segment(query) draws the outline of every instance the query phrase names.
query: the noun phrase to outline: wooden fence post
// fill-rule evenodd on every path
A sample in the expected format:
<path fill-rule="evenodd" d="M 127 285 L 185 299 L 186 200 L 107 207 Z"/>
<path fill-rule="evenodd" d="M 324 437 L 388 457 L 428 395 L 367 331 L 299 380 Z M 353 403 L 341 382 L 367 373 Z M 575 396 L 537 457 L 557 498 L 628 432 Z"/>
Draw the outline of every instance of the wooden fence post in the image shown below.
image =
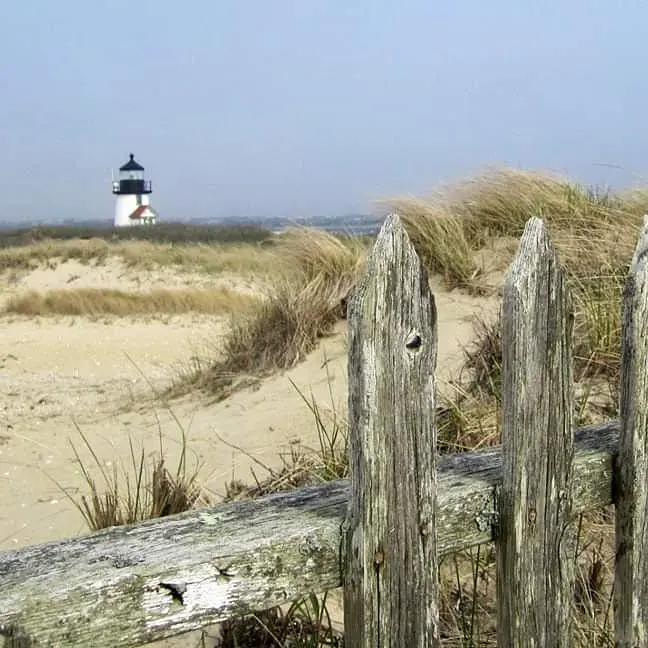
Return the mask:
<path fill-rule="evenodd" d="M 386 219 L 350 306 L 349 399 L 351 492 L 346 526 L 344 596 L 345 645 L 351 648 L 427 648 L 438 645 L 438 566 L 436 532 L 436 445 L 434 372 L 437 352 L 436 309 L 425 271 L 397 214 Z"/>
<path fill-rule="evenodd" d="M 620 431 L 616 473 L 615 495 L 616 513 L 616 561 L 614 594 L 615 646 L 619 648 L 636 648 L 648 646 L 648 453 L 648 268 L 646 256 L 648 252 L 648 223 L 644 223 L 637 245 L 624 293 L 623 310 L 623 327 L 621 347 Z"/>
<path fill-rule="evenodd" d="M 571 645 L 571 614 L 573 598 L 573 533 L 569 526 L 572 505 L 571 478 L 573 451 L 573 390 L 572 347 L 573 317 L 563 274 L 542 221 L 532 218 L 526 225 L 518 254 L 505 280 L 502 331 L 503 354 L 502 381 L 502 433 L 503 481 L 499 498 L 500 524 L 497 553 L 498 645 L 504 648 L 543 646 L 558 648 Z"/>

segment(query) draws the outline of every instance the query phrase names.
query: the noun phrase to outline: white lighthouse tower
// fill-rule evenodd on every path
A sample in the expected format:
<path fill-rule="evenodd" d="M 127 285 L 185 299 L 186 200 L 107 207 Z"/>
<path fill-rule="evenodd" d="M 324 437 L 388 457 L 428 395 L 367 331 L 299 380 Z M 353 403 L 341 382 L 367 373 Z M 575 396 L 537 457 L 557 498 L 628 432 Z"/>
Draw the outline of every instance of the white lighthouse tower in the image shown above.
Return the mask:
<path fill-rule="evenodd" d="M 119 180 L 113 182 L 113 193 L 116 198 L 114 222 L 115 227 L 146 225 L 156 224 L 158 219 L 157 214 L 150 205 L 151 181 L 144 179 L 144 167 L 134 160 L 134 155 L 130 153 L 130 160 L 119 168 Z"/>

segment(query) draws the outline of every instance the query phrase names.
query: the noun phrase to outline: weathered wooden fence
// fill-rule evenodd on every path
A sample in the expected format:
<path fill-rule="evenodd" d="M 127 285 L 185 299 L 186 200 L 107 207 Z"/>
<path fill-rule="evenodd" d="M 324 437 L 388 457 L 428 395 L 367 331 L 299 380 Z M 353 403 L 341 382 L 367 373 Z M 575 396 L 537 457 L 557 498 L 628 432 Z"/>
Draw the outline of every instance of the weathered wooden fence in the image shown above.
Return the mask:
<path fill-rule="evenodd" d="M 518 254 L 505 280 L 503 314 L 502 447 L 437 458 L 435 413 L 436 311 L 426 276 L 397 215 L 386 220 L 350 307 L 349 408 L 351 478 L 344 481 L 179 515 L 0 554 L 0 636 L 7 646 L 86 646 L 113 648 L 139 645 L 343 585 L 345 593 L 345 640 L 347 648 L 436 646 L 439 642 L 438 556 L 494 539 L 497 549 L 498 645 L 503 646 L 569 647 L 573 592 L 574 518 L 583 511 L 616 504 L 615 633 L 618 647 L 648 646 L 648 520 L 647 516 L 648 338 L 647 225 L 641 233 L 624 296 L 620 420 L 573 431 L 572 313 L 564 276 L 541 220 L 533 219 L 527 224 Z"/>

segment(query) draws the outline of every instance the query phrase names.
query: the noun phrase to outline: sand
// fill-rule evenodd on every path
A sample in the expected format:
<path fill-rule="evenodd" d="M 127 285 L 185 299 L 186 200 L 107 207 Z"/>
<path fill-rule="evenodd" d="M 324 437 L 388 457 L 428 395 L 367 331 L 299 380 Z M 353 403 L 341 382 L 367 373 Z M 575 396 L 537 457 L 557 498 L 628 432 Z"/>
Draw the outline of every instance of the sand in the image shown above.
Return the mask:
<path fill-rule="evenodd" d="M 252 458 L 276 470 L 281 466 L 280 454 L 295 443 L 314 448 L 317 432 L 310 412 L 289 380 L 324 407 L 346 411 L 346 323 L 341 321 L 334 334 L 322 342 L 317 350 L 291 371 L 264 380 L 258 388 L 243 390 L 216 404 L 197 394 L 164 404 L 156 395 L 190 363 L 192 356 L 215 353 L 228 322 L 225 318 L 189 316 L 91 319 L 80 317 L 33 318 L 0 316 L 0 475 L 0 551 L 87 533 L 83 519 L 61 489 L 76 498 L 87 491 L 69 442 L 73 442 L 86 462 L 91 463 L 80 436 L 80 429 L 108 468 L 129 462 L 129 442 L 155 453 L 161 434 L 171 465 L 177 460 L 183 427 L 195 460 L 202 464 L 200 475 L 207 497 L 217 503 L 230 479 L 251 482 L 251 467 L 263 478 L 263 471 Z M 219 285 L 249 293 L 256 289 L 248 282 L 229 276 L 208 277 L 163 270 L 136 272 L 111 258 L 99 267 L 76 262 L 54 263 L 10 279 L 0 275 L 0 305 L 7 297 L 24 291 L 75 286 L 143 290 L 156 286 Z M 497 298 L 478 299 L 459 293 L 447 293 L 433 280 L 439 316 L 439 350 L 437 375 L 441 389 L 457 372 L 462 360 L 461 347 L 471 342 L 473 316 L 495 313 Z"/>

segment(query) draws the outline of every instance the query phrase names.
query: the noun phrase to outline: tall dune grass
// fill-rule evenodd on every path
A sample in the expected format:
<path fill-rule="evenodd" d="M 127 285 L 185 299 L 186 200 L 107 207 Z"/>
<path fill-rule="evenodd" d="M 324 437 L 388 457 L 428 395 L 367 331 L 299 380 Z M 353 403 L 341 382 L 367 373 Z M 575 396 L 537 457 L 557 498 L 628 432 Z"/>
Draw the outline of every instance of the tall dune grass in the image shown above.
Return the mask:
<path fill-rule="evenodd" d="M 219 288 L 205 289 L 179 289 L 173 290 L 157 288 L 147 292 L 129 292 L 113 289 L 76 288 L 74 289 L 55 289 L 44 292 L 31 291 L 27 293 L 10 297 L 2 309 L 3 314 L 15 314 L 33 316 L 69 315 L 86 316 L 95 316 L 106 315 L 123 316 L 196 313 L 209 314 L 222 314 L 237 311 L 247 312 L 257 304 L 258 300 L 251 296 Z"/>
<path fill-rule="evenodd" d="M 235 389 L 248 384 L 275 371 L 292 367 L 314 349 L 320 339 L 330 333 L 335 323 L 340 317 L 340 305 L 335 303 L 336 295 L 323 291 L 321 287 L 311 282 L 301 286 L 295 282 L 285 281 L 272 289 L 265 299 L 247 313 L 237 313 L 233 316 L 230 327 L 224 338 L 220 356 L 214 360 L 196 362 L 185 372 L 180 375 L 170 391 L 170 395 L 180 395 L 194 389 L 206 390 L 218 399 L 225 398 Z"/>
<path fill-rule="evenodd" d="M 400 214 L 417 250 L 431 273 L 443 276 L 448 287 L 480 292 L 484 289 L 480 256 L 486 247 L 503 239 L 516 243 L 531 216 L 543 217 L 567 272 L 575 299 L 578 365 L 584 374 L 614 377 L 618 368 L 618 336 L 620 328 L 620 291 L 641 224 L 644 194 L 637 191 L 629 198 L 588 189 L 556 176 L 504 168 L 489 170 L 478 177 L 444 186 L 427 198 L 397 197 L 383 203 Z M 329 329 L 352 290 L 363 267 L 368 249 L 367 242 L 352 237 L 344 238 L 308 228 L 294 228 L 277 237 L 274 249 L 277 280 L 262 307 L 235 319 L 224 349 L 224 357 L 206 370 L 204 365 L 197 374 L 226 377 L 227 385 L 237 372 L 254 375 L 291 366 L 307 353 Z M 221 390 L 223 380 L 201 380 L 197 382 Z M 511 258 L 501 258 L 503 268 L 512 260 L 515 244 L 504 248 Z"/>
<path fill-rule="evenodd" d="M 534 215 L 544 219 L 564 262 L 572 274 L 583 276 L 598 272 L 601 267 L 617 266 L 621 271 L 632 256 L 643 213 L 637 192 L 633 201 L 607 192 L 597 192 L 552 175 L 504 168 L 491 170 L 477 177 L 442 187 L 427 198 L 397 197 L 383 203 L 400 213 L 418 251 L 431 270 L 444 276 L 449 286 L 469 288 L 479 271 L 475 253 L 483 249 L 492 238 L 503 237 L 519 238 L 528 219 Z"/>
<path fill-rule="evenodd" d="M 620 195 L 589 189 L 553 175 L 504 168 L 490 170 L 480 176 L 442 187 L 427 198 L 394 198 L 384 203 L 400 213 L 417 250 L 431 272 L 443 275 L 448 287 L 480 291 L 483 269 L 478 256 L 489 243 L 502 237 L 518 241 L 530 216 L 543 217 L 566 271 L 574 297 L 577 336 L 576 349 L 578 368 L 586 375 L 606 375 L 614 379 L 618 372 L 621 291 L 642 223 L 644 208 L 648 208 L 648 191 L 638 189 Z M 501 258 L 503 268 L 512 260 L 514 246 L 510 246 L 510 258 Z"/>
<path fill-rule="evenodd" d="M 221 356 L 214 361 L 195 364 L 181 376 L 171 390 L 172 394 L 184 393 L 193 388 L 203 389 L 222 399 L 234 389 L 267 374 L 292 367 L 314 349 L 320 339 L 331 332 L 336 322 L 345 316 L 347 299 L 365 259 L 367 243 L 352 238 L 344 239 L 322 231 L 309 228 L 296 228 L 279 237 L 276 248 L 279 277 L 267 292 L 263 301 L 246 313 L 238 313 L 233 316 L 230 328 L 224 339 Z"/>
<path fill-rule="evenodd" d="M 442 206 L 419 198 L 394 198 L 389 204 L 402 218 L 409 235 L 421 259 L 432 274 L 438 274 L 444 277 L 446 284 L 450 287 L 469 287 L 477 272 L 477 265 L 474 259 L 473 250 L 464 221 L 450 210 L 446 209 Z"/>
<path fill-rule="evenodd" d="M 539 216 L 552 227 L 577 233 L 592 227 L 598 228 L 605 227 L 627 211 L 622 200 L 607 192 L 592 191 L 570 181 L 554 175 L 507 168 L 494 168 L 476 177 L 441 188 L 436 195 L 452 208 L 456 215 L 468 222 L 467 232 L 473 245 L 483 243 L 486 236 L 521 236 L 526 222 L 531 215 Z"/>
<path fill-rule="evenodd" d="M 355 279 L 362 267 L 368 250 L 368 244 L 366 240 L 358 237 L 348 236 L 344 237 L 331 234 L 322 230 L 304 227 L 289 229 L 278 237 L 275 250 L 278 256 L 289 268 L 297 268 L 310 281 L 317 278 L 321 281 L 328 281 L 332 283 L 338 283 Z"/>
<path fill-rule="evenodd" d="M 59 240 L 49 239 L 38 241 L 28 245 L 0 248 L 0 272 L 11 270 L 28 271 L 44 265 L 55 266 L 70 260 L 76 260 L 82 263 L 98 265 L 104 264 L 111 258 L 121 259 L 128 267 L 135 269 L 151 269 L 170 266 L 187 270 L 194 270 L 211 273 L 229 272 L 247 276 L 271 273 L 277 262 L 271 246 L 263 246 L 258 244 L 238 243 L 181 244 L 140 240 L 111 242 L 98 238 L 87 239 Z"/>

